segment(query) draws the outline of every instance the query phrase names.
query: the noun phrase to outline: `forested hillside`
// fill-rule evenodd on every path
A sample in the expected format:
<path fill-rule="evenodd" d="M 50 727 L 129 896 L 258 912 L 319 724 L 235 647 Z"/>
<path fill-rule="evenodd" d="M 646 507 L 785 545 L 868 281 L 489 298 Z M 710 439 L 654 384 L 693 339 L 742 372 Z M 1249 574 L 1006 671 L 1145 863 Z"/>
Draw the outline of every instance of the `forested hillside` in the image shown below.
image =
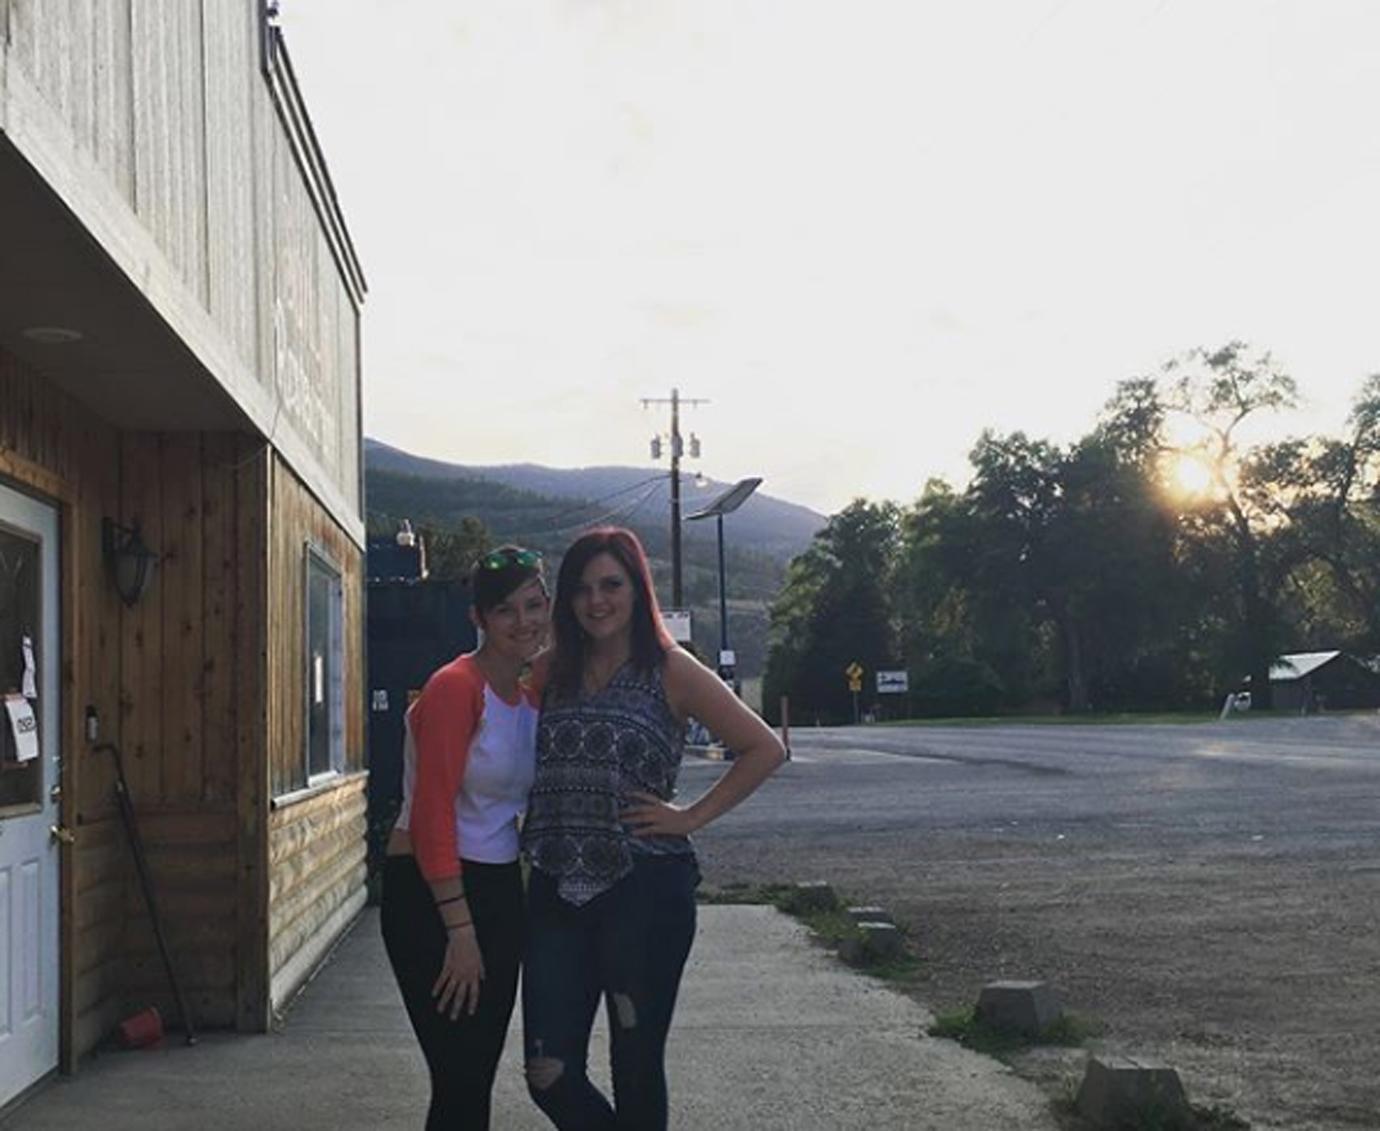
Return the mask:
<path fill-rule="evenodd" d="M 669 514 L 669 475 L 661 469 L 610 466 L 572 469 L 551 468 L 530 464 L 468 466 L 419 457 L 374 440 L 365 440 L 366 465 L 370 471 L 396 472 L 436 481 L 461 480 L 490 484 L 587 507 L 572 511 L 572 521 L 585 524 L 601 519 L 653 523 Z M 783 561 L 804 549 L 825 518 L 811 509 L 773 497 L 769 481 L 743 505 L 730 522 L 734 543 Z M 691 515 L 733 484 L 710 479 L 698 485 L 693 474 L 682 469 L 682 511 Z M 685 535 L 688 541 L 714 541 L 713 524 L 686 524 Z"/>
<path fill-rule="evenodd" d="M 404 518 L 426 534 L 433 566 L 458 577 L 480 549 L 511 540 L 542 550 L 554 570 L 564 549 L 581 530 L 600 522 L 614 522 L 635 528 L 647 548 L 662 602 L 670 604 L 669 515 L 664 474 L 621 467 L 565 471 L 523 465 L 519 481 L 557 486 L 561 498 L 479 476 L 467 468 L 419 458 L 371 441 L 366 450 L 366 489 L 368 522 L 371 533 L 392 532 Z M 739 658 L 739 673 L 747 679 L 760 674 L 765 660 L 768 605 L 780 590 L 789 556 L 803 549 L 823 519 L 807 509 L 767 497 L 755 511 L 751 502 L 726 523 L 726 554 L 730 641 Z M 693 610 L 696 646 L 707 659 L 717 655 L 719 636 L 717 550 L 712 523 L 687 524 L 682 555 L 685 604 Z M 717 493 L 712 485 L 692 492 L 687 481 L 684 509 L 687 514 Z M 589 499 L 573 493 L 576 484 L 587 484 L 604 492 Z"/>

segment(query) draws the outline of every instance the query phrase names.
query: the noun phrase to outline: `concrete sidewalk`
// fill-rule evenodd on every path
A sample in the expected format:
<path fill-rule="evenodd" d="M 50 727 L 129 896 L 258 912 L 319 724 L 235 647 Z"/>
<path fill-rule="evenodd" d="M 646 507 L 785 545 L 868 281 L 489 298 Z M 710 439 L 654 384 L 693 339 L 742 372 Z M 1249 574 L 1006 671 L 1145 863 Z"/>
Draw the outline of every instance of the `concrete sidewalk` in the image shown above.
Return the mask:
<path fill-rule="evenodd" d="M 918 1005 L 844 966 L 810 943 L 803 927 L 768 907 L 704 906 L 669 1046 L 673 1127 L 684 1129 L 906 1129 L 910 1131 L 1055 1131 L 1044 1096 L 996 1062 L 923 1034 L 931 1017 Z M 421 1128 L 428 1090 L 425 1069 L 404 1015 L 379 938 L 376 910 L 369 909 L 296 1003 L 279 1033 L 255 1037 L 212 1034 L 192 1049 L 178 1044 L 154 1051 L 103 1053 L 84 1065 L 77 1077 L 49 1085 L 2 1124 L 8 1129 L 131 1131 L 194 1128 L 302 1131 L 318 1128 Z M 495 1131 L 539 1131 L 549 1126 L 527 1097 L 522 1078 L 519 1020 L 515 1017 L 495 1091 Z M 607 1041 L 598 1032 L 590 1056 L 598 1077 L 606 1080 Z"/>

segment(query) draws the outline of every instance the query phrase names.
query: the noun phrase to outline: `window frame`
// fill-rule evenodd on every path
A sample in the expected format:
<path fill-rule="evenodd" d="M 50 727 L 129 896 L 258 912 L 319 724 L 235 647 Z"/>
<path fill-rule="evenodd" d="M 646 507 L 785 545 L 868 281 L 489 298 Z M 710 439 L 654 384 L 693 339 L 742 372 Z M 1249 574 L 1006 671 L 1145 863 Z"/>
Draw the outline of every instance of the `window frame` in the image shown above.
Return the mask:
<path fill-rule="evenodd" d="M 344 589 L 342 568 L 325 549 L 308 540 L 304 543 L 303 564 L 302 668 L 303 686 L 303 744 L 301 753 L 304 784 L 308 789 L 345 773 L 344 646 Z M 313 575 L 318 571 L 325 575 L 329 587 L 328 592 L 324 686 L 328 767 L 314 771 L 312 761 L 312 714 L 314 691 L 313 623 L 311 594 Z"/>

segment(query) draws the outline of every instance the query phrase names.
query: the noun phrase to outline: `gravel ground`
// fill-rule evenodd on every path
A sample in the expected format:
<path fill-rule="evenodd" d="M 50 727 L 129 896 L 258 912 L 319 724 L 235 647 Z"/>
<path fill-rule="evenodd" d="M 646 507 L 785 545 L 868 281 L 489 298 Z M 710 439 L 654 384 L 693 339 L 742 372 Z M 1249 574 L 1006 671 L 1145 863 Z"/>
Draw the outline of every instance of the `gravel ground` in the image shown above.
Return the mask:
<path fill-rule="evenodd" d="M 797 732 L 795 759 L 754 799 L 697 838 L 708 885 L 827 878 L 844 894 L 889 906 L 910 934 L 923 961 L 906 990 L 938 1012 L 970 1006 L 983 983 L 999 978 L 1044 978 L 1059 988 L 1068 1009 L 1103 1026 L 1092 1047 L 1164 1060 L 1178 1068 L 1195 1103 L 1224 1105 L 1259 1128 L 1328 1131 L 1380 1128 L 1380 857 L 1376 820 L 1380 797 L 1380 718 L 1237 722 L 1219 727 L 874 728 Z M 1059 1093 L 1081 1073 L 1082 1053 L 1043 1051 L 1017 1059 L 1017 1067 Z M 685 792 L 709 780 L 716 767 L 688 765 Z"/>

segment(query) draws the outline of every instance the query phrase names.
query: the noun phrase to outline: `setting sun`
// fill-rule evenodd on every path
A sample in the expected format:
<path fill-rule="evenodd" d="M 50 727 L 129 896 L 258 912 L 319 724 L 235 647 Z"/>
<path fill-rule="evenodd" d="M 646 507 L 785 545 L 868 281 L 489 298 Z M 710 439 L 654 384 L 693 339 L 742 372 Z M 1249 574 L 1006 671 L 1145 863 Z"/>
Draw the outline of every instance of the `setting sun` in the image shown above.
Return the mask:
<path fill-rule="evenodd" d="M 1193 499 L 1203 498 L 1211 494 L 1214 487 L 1213 471 L 1203 459 L 1193 454 L 1182 453 L 1168 457 L 1165 466 L 1165 481 L 1170 490 L 1182 497 Z"/>

